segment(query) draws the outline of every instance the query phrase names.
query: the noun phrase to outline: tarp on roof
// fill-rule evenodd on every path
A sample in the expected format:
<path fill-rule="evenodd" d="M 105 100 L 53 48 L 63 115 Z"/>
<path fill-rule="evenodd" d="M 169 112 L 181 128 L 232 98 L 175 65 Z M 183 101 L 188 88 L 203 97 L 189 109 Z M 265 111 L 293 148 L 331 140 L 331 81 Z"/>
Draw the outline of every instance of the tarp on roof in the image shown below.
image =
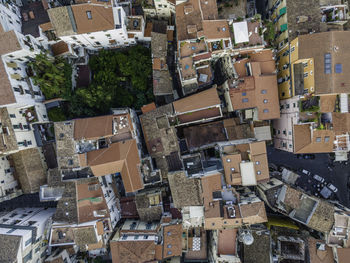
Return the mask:
<path fill-rule="evenodd" d="M 233 27 L 235 42 L 235 44 L 237 44 L 245 42 L 249 42 L 248 26 L 246 21 L 242 21 L 242 22 L 233 23 Z"/>
<path fill-rule="evenodd" d="M 240 168 L 242 180 L 242 185 L 245 186 L 257 185 L 256 177 L 255 173 L 254 164 L 253 162 L 241 162 L 240 164 Z"/>

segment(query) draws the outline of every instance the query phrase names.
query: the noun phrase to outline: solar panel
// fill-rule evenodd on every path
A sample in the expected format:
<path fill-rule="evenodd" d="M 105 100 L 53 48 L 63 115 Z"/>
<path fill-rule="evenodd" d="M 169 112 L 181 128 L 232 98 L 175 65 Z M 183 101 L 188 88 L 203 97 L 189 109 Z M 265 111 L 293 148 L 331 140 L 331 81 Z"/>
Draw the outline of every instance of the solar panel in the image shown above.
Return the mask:
<path fill-rule="evenodd" d="M 325 74 L 331 74 L 332 72 L 332 58 L 330 53 L 326 53 L 325 55 L 324 53 L 324 70 Z"/>
<path fill-rule="evenodd" d="M 335 67 L 335 73 L 342 73 L 342 64 L 336 64 Z"/>

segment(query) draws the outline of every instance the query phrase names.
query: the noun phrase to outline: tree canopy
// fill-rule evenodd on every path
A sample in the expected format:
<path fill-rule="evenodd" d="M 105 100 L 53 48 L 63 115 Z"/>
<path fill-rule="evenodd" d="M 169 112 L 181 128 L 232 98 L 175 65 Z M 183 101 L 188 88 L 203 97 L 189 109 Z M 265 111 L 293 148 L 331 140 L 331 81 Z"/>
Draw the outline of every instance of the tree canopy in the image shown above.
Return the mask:
<path fill-rule="evenodd" d="M 70 65 L 61 57 L 50 57 L 45 53 L 39 53 L 35 58 L 35 60 L 29 63 L 35 73 L 36 74 L 32 77 L 35 85 L 39 85 L 46 99 L 49 99 L 61 97 L 65 98 L 69 96 L 71 92 L 71 88 L 72 84 L 71 81 L 72 69 Z"/>
<path fill-rule="evenodd" d="M 151 78 L 152 66 L 150 50 L 142 46 L 134 46 L 126 50 L 122 51 L 103 50 L 96 56 L 92 56 L 89 61 L 89 66 L 93 74 L 92 83 L 87 87 L 83 87 L 76 90 L 76 95 L 80 101 L 84 102 L 86 106 L 94 112 L 101 113 L 106 113 L 111 107 L 126 107 L 139 108 L 143 105 L 153 100 L 152 83 Z"/>
<path fill-rule="evenodd" d="M 89 67 L 92 73 L 92 82 L 86 87 L 80 87 L 73 90 L 71 80 L 72 71 L 71 67 L 65 59 L 57 57 L 53 58 L 44 53 L 37 55 L 35 61 L 30 63 L 35 73 L 34 80 L 34 84 L 39 85 L 47 100 L 60 97 L 68 101 L 68 105 L 65 111 L 67 118 L 73 118 L 87 116 L 91 116 L 108 113 L 109 109 L 115 107 L 129 107 L 138 109 L 147 103 L 153 101 L 152 82 L 152 67 L 151 54 L 149 49 L 139 45 L 121 51 L 105 50 L 100 51 L 98 55 L 91 56 L 89 60 Z"/>

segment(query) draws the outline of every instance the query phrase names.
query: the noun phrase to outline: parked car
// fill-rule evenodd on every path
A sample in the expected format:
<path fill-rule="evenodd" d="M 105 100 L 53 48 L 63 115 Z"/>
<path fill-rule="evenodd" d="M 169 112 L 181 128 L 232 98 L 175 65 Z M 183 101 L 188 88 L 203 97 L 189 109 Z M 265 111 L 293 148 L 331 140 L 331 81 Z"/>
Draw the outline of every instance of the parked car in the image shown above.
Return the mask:
<path fill-rule="evenodd" d="M 326 180 L 324 178 L 316 174 L 312 177 L 315 179 L 315 180 L 321 183 L 322 183 Z"/>
<path fill-rule="evenodd" d="M 297 154 L 297 158 L 300 159 L 311 159 L 309 160 L 314 159 L 315 159 L 315 155 L 313 154 Z"/>
<path fill-rule="evenodd" d="M 334 184 L 329 183 L 327 186 L 329 189 L 335 193 L 338 191 L 338 188 L 333 185 Z"/>
<path fill-rule="evenodd" d="M 299 168 L 298 172 L 299 170 L 299 172 L 308 176 L 312 175 L 311 174 L 311 172 L 305 169 L 301 168 Z"/>

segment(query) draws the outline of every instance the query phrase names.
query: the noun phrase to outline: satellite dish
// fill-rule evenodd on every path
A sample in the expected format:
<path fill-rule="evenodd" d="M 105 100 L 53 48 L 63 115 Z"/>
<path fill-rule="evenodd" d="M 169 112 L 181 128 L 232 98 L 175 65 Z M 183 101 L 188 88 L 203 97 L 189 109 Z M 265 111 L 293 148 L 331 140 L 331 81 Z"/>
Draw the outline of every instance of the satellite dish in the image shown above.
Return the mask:
<path fill-rule="evenodd" d="M 243 244 L 250 246 L 248 245 L 252 245 L 254 241 L 254 237 L 252 235 L 250 231 L 245 231 L 241 233 L 239 237 L 239 241 L 245 243 Z"/>

